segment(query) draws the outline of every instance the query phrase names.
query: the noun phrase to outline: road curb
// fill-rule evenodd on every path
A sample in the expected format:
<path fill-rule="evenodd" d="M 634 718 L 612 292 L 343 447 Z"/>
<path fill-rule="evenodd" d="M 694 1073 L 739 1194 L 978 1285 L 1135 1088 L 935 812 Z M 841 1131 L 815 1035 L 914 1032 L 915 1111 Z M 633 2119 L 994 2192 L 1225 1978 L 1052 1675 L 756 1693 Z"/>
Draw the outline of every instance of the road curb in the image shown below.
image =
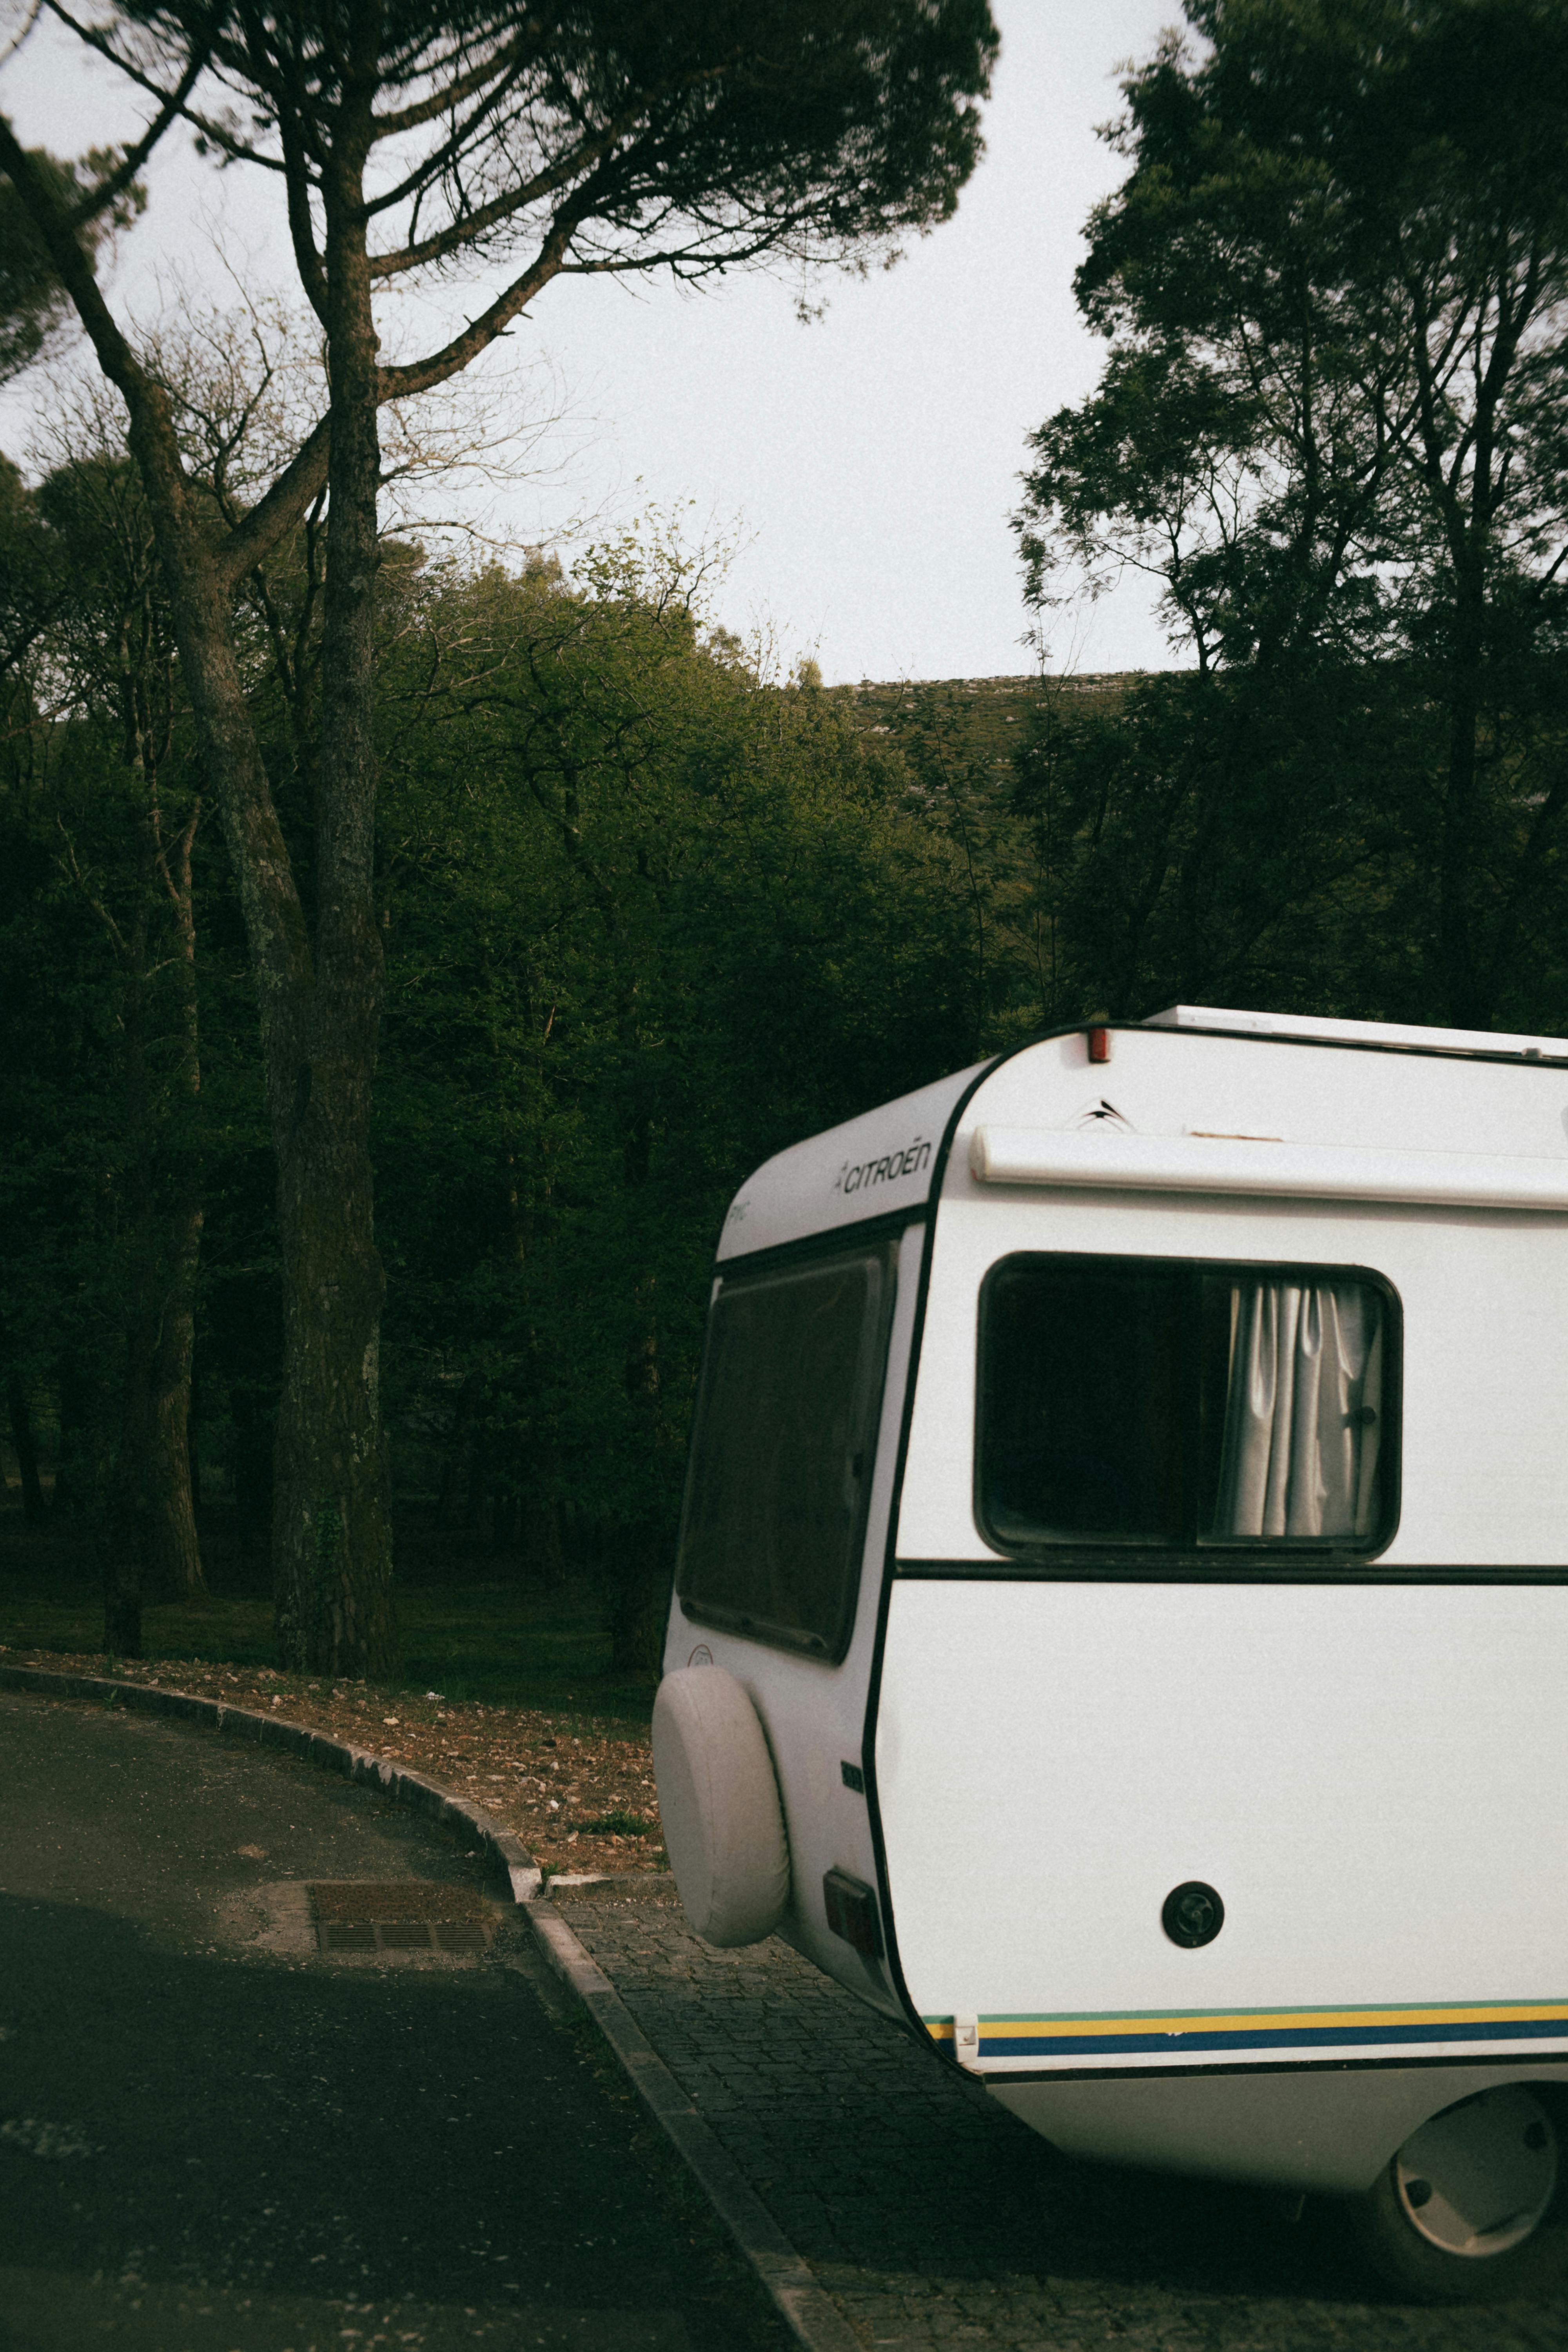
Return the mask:
<path fill-rule="evenodd" d="M 858 2338 L 810 2269 L 745 2180 L 736 2164 L 649 2043 L 619 1994 L 549 1900 L 539 1896 L 527 1905 L 528 1920 L 546 1958 L 585 2005 L 650 2113 L 670 2139 L 800 2344 L 809 2352 L 863 2352 Z"/>
<path fill-rule="evenodd" d="M 541 1889 L 542 1873 L 527 1848 L 483 1811 L 422 1774 L 329 1734 L 287 1718 L 159 1686 L 0 1663 L 0 1689 L 33 1690 L 47 1696 L 85 1697 L 125 1705 L 128 1708 L 210 1724 L 219 1732 L 303 1756 L 357 1782 L 379 1788 L 399 1804 L 479 1842 L 506 1873 L 514 1902 L 530 1904 Z"/>

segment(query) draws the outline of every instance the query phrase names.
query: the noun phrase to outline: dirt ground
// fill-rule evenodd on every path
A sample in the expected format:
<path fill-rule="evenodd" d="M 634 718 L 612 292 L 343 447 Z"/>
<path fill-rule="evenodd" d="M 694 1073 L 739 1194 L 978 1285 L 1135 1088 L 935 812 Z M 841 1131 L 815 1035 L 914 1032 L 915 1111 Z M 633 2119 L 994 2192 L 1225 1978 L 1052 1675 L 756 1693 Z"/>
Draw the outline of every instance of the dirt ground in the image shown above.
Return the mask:
<path fill-rule="evenodd" d="M 609 1872 L 668 1867 L 659 1825 L 648 1738 L 578 1713 L 447 1701 L 440 1693 L 387 1695 L 363 1682 L 321 1679 L 198 1662 L 135 1661 L 0 1645 L 5 1663 L 136 1682 L 279 1715 L 346 1739 L 412 1767 L 477 1803 L 523 1842 L 542 1867 L 553 1873 Z"/>

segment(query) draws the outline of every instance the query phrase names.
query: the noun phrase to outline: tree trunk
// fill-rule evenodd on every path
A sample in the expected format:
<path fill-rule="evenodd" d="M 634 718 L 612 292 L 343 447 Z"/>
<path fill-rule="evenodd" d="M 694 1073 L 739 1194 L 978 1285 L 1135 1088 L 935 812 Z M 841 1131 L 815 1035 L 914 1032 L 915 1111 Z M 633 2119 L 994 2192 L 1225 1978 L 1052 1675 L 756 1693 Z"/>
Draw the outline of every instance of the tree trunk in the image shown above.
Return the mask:
<path fill-rule="evenodd" d="M 276 1417 L 274 1394 L 258 1394 L 255 1384 L 247 1381 L 231 1387 L 233 1437 L 232 1469 L 236 1511 L 247 1569 L 258 1568 L 265 1561 L 269 1576 Z"/>
<path fill-rule="evenodd" d="M 617 1569 L 612 1622 L 612 1655 L 614 1670 L 641 1676 L 658 1674 L 661 1664 L 671 1590 L 673 1543 L 671 1529 L 658 1523 L 646 1522 L 626 1531 Z"/>
<path fill-rule="evenodd" d="M 58 1384 L 59 1426 L 52 1507 L 53 1511 L 91 1525 L 100 1520 L 109 1471 L 110 1385 L 98 1353 L 75 1346 L 60 1363 Z"/>
<path fill-rule="evenodd" d="M 471 1488 L 471 1433 L 479 1396 L 479 1375 L 471 1370 L 464 1378 L 455 1408 L 451 1425 L 444 1443 L 435 1519 L 437 1528 L 446 1530 L 468 1522 L 459 1517 L 458 1489 L 465 1469 L 468 1469 Z"/>
<path fill-rule="evenodd" d="M 290 1066 L 277 1055 L 269 1077 L 284 1283 L 284 1364 L 275 1457 L 274 1553 L 278 1639 L 283 1664 L 303 1671 L 386 1676 L 396 1665 L 389 1472 L 379 1413 L 379 1348 L 384 1278 L 375 1245 L 369 1114 L 384 976 L 374 898 L 374 814 L 377 771 L 374 722 L 374 606 L 380 467 L 376 352 L 360 178 L 363 163 L 345 138 L 327 188 L 328 372 L 332 401 L 317 836 L 315 975 Z"/>
<path fill-rule="evenodd" d="M 200 1412 L 197 1368 L 194 1342 L 194 1316 L 186 1420 L 186 1446 L 188 1461 L 188 1474 L 193 1514 L 199 1516 L 203 1508 L 203 1499 L 200 1447 L 198 1428 Z"/>
<path fill-rule="evenodd" d="M 163 1599 L 185 1598 L 206 1591 L 196 1528 L 191 1420 L 196 1285 L 204 1216 L 195 1131 L 173 1138 L 173 1200 L 160 1216 L 159 1313 L 150 1361 L 149 1483 L 153 1502 L 147 1534 L 145 1566 L 149 1592 Z M 158 867 L 174 910 L 179 948 L 173 965 L 179 992 L 180 1095 L 193 1120 L 200 1089 L 192 853 L 200 804 L 175 847 L 175 871 L 171 875 L 161 837 L 155 834 Z"/>
<path fill-rule="evenodd" d="M 653 1516 L 625 1530 L 612 1618 L 613 1664 L 616 1671 L 640 1675 L 658 1674 L 668 1608 L 674 1549 L 673 1528 Z M 637 1286 L 634 1334 L 625 1365 L 625 1382 L 643 1425 L 647 1481 L 653 1486 L 662 1442 L 662 1382 L 653 1276 L 647 1276 Z M 651 1152 L 650 1121 L 645 1116 L 635 1122 L 626 1138 L 628 1181 L 646 1181 Z"/>
<path fill-rule="evenodd" d="M 1484 1029 L 1489 1024 L 1491 1004 L 1479 985 L 1472 904 L 1476 883 L 1480 688 L 1484 632 L 1484 584 L 1462 570 L 1457 581 L 1453 653 L 1447 691 L 1448 738 L 1441 825 L 1438 942 L 1447 1019 L 1456 1028 Z"/>
<path fill-rule="evenodd" d="M 122 970 L 121 1025 L 127 1175 L 132 1218 L 132 1293 L 127 1307 L 119 1435 L 105 1559 L 105 1645 L 110 1654 L 141 1655 L 142 1600 L 183 1598 L 205 1590 L 190 1486 L 188 1426 L 195 1281 L 203 1222 L 194 1133 L 156 1134 L 146 1061 L 149 980 L 155 959 L 151 914 L 159 886 L 174 905 L 181 952 L 172 961 L 181 993 L 177 1024 L 181 1048 L 178 1093 L 193 1109 L 198 1087 L 194 916 L 190 861 L 196 820 L 194 814 L 176 848 L 178 879 L 171 874 L 161 830 L 155 772 L 137 742 L 131 757 L 147 794 L 138 824 L 139 909 L 127 935 L 110 924 Z M 161 1142 L 172 1165 L 166 1182 L 159 1167 Z"/>
<path fill-rule="evenodd" d="M 103 1558 L 104 1647 L 108 1655 L 139 1659 L 142 1654 L 142 1601 L 147 1571 L 148 1500 L 146 1475 L 152 1454 L 150 1334 L 145 1315 L 132 1316 L 126 1338 L 121 1388 L 121 1413 Z"/>
<path fill-rule="evenodd" d="M 519 1546 L 525 1571 L 531 1581 L 543 1588 L 555 1589 L 565 1581 L 566 1567 L 559 1504 L 552 1490 L 554 1461 L 552 1449 L 537 1457 L 531 1466 L 531 1480 L 521 1496 L 519 1526 Z"/>
<path fill-rule="evenodd" d="M 195 1318 L 194 1296 L 203 1219 L 198 1206 L 167 1221 L 171 1263 L 166 1267 L 161 1313 L 149 1360 L 150 1409 L 147 1419 L 149 1515 L 145 1562 L 148 1595 L 163 1599 L 184 1598 L 205 1591 L 195 1518 L 192 1467 L 190 1405 Z"/>
<path fill-rule="evenodd" d="M 33 1526 L 43 1517 L 43 1496 L 28 1396 L 20 1376 L 13 1370 L 7 1376 L 7 1407 L 13 1444 L 18 1464 L 25 1525 Z"/>
<path fill-rule="evenodd" d="M 137 1293 L 126 1330 L 119 1440 L 112 1484 L 105 1561 L 105 1645 L 110 1655 L 141 1656 L 142 1600 L 181 1599 L 205 1591 L 190 1486 L 188 1408 L 193 1324 L 192 1297 L 202 1216 L 198 1208 L 177 1222 L 172 1264 L 163 1255 L 163 1234 L 144 1229 L 139 1238 L 145 1255 L 137 1271 Z"/>
<path fill-rule="evenodd" d="M 235 639 L 231 600 L 241 572 L 302 511 L 320 486 L 321 438 L 314 433 L 234 539 L 247 555 L 215 544 L 184 470 L 171 400 L 114 322 L 67 215 L 2 117 L 0 163 L 16 188 L 130 416 L 129 442 L 147 496 L 205 772 L 216 797 L 239 890 L 259 1004 L 283 1262 L 284 1368 L 276 1440 L 273 1546 L 278 1635 L 284 1664 L 337 1675 L 382 1675 L 395 1663 L 387 1477 L 379 1418 L 378 1360 L 383 1276 L 374 1241 L 368 1121 L 382 986 L 382 955 L 372 898 L 375 771 L 372 697 L 379 395 L 361 180 L 373 126 L 374 11 L 352 16 L 356 56 L 327 188 L 331 488 L 313 942 L 249 710 Z"/>
<path fill-rule="evenodd" d="M 142 1649 L 142 1595 L 146 1567 L 153 1444 L 153 1358 L 157 1338 L 150 1150 L 145 1061 L 145 997 L 148 915 L 144 870 L 136 918 L 128 940 L 113 931 L 121 959 L 121 1028 L 122 1053 L 123 1127 L 132 1229 L 132 1297 L 126 1301 L 118 1441 L 103 1556 L 105 1614 L 104 1646 L 109 1655 L 139 1658 Z"/>

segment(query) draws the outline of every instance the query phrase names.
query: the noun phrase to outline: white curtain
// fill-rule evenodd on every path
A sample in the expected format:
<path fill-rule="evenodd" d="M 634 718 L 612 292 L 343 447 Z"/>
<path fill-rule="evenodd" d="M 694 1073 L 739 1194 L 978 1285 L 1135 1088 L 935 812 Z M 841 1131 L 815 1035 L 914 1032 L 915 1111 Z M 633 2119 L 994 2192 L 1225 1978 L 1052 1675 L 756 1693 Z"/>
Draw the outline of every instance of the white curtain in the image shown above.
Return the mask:
<path fill-rule="evenodd" d="M 1229 1380 L 1215 1534 L 1244 1537 L 1363 1538 L 1372 1531 L 1382 1424 L 1382 1318 L 1377 1293 L 1352 1282 L 1301 1283 L 1261 1278 L 1232 1286 Z"/>

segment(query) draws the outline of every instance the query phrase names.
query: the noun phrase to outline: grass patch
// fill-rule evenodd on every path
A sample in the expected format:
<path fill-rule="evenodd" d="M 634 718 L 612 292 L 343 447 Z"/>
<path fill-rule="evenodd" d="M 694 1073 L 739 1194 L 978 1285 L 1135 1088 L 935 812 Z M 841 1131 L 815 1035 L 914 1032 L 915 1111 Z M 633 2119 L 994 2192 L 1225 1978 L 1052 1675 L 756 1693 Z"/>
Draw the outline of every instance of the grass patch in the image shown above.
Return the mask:
<path fill-rule="evenodd" d="M 656 1823 L 643 1816 L 620 1810 L 613 1810 L 592 1820 L 577 1823 L 578 1831 L 584 1834 L 644 1837 L 654 1833 Z"/>
<path fill-rule="evenodd" d="M 437 1563 L 426 1543 L 409 1545 L 411 1574 L 395 1588 L 404 1664 L 386 1688 L 415 1694 L 435 1689 L 454 1701 L 578 1711 L 646 1725 L 658 1677 L 620 1675 L 613 1669 L 608 1599 L 585 1578 L 552 1590 L 500 1575 L 470 1548 Z M 0 1509 L 0 1646 L 84 1654 L 102 1651 L 103 1598 L 78 1533 L 68 1526 L 24 1528 L 19 1508 Z M 221 1523 L 202 1540 L 212 1591 L 194 1601 L 147 1606 L 143 1618 L 143 1654 L 161 1662 L 193 1660 L 256 1669 L 276 1664 L 272 1602 L 255 1557 L 240 1557 Z"/>

